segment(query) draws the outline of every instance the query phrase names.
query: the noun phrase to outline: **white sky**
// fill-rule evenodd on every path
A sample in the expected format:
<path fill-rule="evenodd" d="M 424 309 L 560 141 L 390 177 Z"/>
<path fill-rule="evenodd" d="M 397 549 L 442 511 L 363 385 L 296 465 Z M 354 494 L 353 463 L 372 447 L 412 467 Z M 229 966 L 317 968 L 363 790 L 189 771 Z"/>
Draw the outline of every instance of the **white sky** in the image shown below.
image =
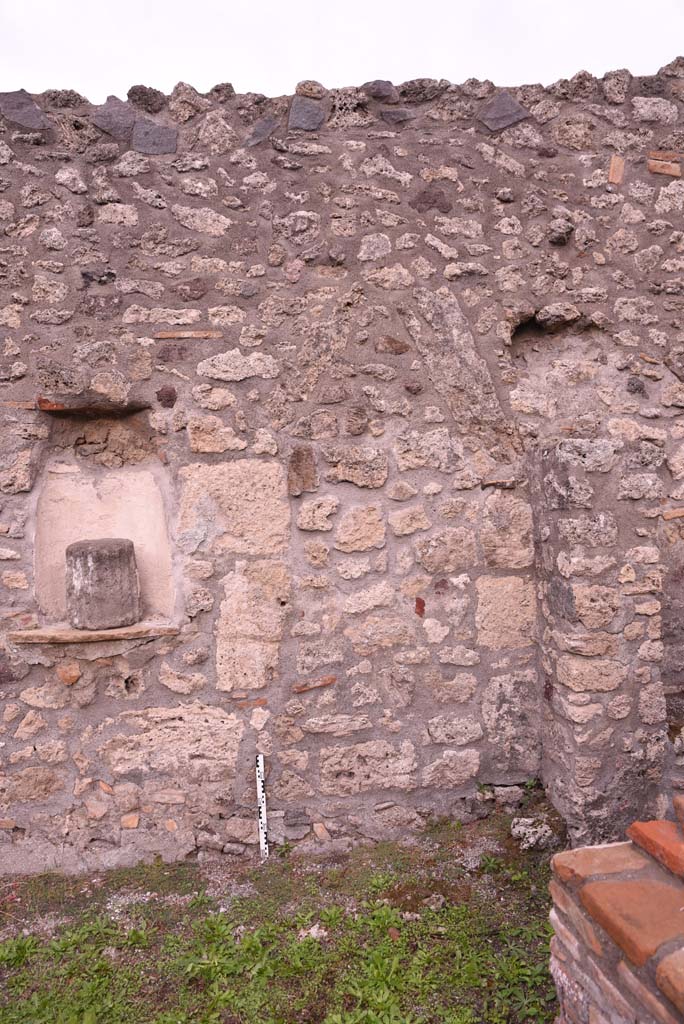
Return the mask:
<path fill-rule="evenodd" d="M 445 78 L 458 83 L 470 77 L 491 78 L 498 86 L 553 81 L 584 68 L 599 76 L 608 70 L 627 66 L 634 74 L 652 74 L 684 49 L 684 0 L 511 0 L 253 0 L 11 0 L 0 0 L 0 91 L 24 88 L 35 93 L 51 88 L 74 88 L 96 103 L 111 93 L 124 97 L 131 84 L 146 84 L 170 92 L 176 81 L 185 80 L 203 92 L 220 82 L 231 82 L 238 92 L 255 91 L 275 96 L 293 92 L 299 79 L 314 78 L 328 86 L 359 85 L 372 78 L 387 78 L 397 83 L 415 77 Z"/>

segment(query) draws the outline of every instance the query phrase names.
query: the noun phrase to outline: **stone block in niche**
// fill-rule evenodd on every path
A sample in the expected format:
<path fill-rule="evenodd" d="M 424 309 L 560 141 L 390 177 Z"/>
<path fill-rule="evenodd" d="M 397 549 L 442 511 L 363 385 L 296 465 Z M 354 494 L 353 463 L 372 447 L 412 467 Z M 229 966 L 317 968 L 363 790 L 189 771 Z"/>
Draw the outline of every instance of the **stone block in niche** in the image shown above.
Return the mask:
<path fill-rule="evenodd" d="M 74 542 L 66 548 L 66 581 L 67 611 L 70 623 L 75 628 L 88 630 L 109 629 L 132 625 L 141 619 L 140 589 L 133 541 L 112 537 Z"/>

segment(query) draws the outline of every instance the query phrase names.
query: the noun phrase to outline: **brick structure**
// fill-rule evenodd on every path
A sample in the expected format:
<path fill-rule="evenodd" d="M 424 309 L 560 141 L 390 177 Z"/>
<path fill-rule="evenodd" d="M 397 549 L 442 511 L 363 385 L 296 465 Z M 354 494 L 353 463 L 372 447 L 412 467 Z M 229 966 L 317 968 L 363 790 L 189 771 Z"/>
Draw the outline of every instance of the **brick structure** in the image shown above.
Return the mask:
<path fill-rule="evenodd" d="M 679 821 L 636 822 L 627 830 L 631 841 L 565 851 L 552 858 L 553 878 L 550 887 L 553 903 L 551 919 L 553 930 L 551 968 L 558 992 L 561 1010 L 557 1024 L 678 1024 L 684 1017 L 684 797 L 674 798 Z"/>

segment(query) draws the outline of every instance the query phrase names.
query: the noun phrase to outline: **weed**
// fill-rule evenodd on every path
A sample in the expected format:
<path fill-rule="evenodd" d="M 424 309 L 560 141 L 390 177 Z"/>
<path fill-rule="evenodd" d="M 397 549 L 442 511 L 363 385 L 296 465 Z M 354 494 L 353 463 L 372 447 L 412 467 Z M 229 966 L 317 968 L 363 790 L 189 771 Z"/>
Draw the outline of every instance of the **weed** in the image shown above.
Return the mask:
<path fill-rule="evenodd" d="M 195 867 L 155 865 L 101 875 L 92 880 L 43 877 L 53 888 L 43 897 L 35 879 L 17 883 L 18 902 L 24 909 L 21 934 L 0 943 L 0 1024 L 481 1024 L 550 1024 L 555 1014 L 555 994 L 547 968 L 550 931 L 546 921 L 548 864 L 536 853 L 522 854 L 505 841 L 505 821 L 496 819 L 466 827 L 443 820 L 433 825 L 424 840 L 410 846 L 387 842 L 353 851 L 333 863 L 276 856 L 265 866 L 235 865 L 230 872 L 255 894 L 230 896 L 228 912 L 217 912 L 218 899 Z M 31 931 L 31 918 L 45 912 L 45 903 L 65 921 L 51 938 Z M 487 842 L 478 872 L 465 872 L 460 858 L 471 837 Z M 115 920 L 105 914 L 110 895 L 123 894 Z M 232 885 L 226 876 L 217 884 Z"/>

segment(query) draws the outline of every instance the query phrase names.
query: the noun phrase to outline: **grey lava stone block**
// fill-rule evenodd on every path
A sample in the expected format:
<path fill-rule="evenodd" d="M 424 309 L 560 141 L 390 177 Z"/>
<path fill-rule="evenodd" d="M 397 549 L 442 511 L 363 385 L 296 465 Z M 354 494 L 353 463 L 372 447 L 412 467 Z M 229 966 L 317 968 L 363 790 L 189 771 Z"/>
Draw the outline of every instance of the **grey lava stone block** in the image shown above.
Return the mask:
<path fill-rule="evenodd" d="M 66 549 L 66 576 L 67 610 L 71 625 L 76 628 L 93 630 L 121 627 L 135 624 L 141 617 L 139 582 L 133 542 L 126 539 L 107 538 L 75 542 Z"/>

